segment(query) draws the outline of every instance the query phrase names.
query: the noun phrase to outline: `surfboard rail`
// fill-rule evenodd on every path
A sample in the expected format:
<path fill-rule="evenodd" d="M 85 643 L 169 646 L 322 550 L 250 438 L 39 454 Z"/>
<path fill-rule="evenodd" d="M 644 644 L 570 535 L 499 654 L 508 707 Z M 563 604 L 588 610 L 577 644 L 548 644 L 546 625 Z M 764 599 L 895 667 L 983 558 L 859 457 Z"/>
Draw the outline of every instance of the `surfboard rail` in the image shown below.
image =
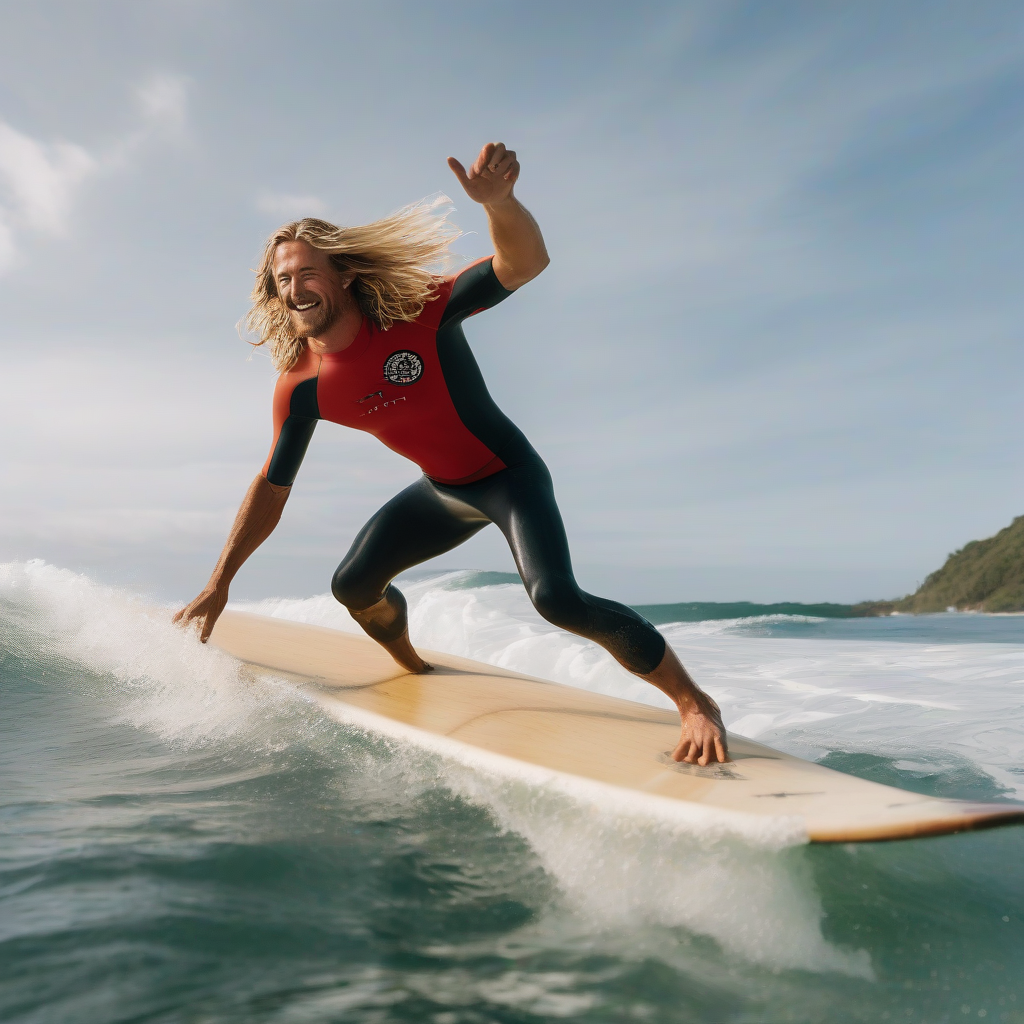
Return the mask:
<path fill-rule="evenodd" d="M 730 733 L 730 764 L 702 766 L 674 763 L 669 755 L 678 740 L 678 717 L 673 712 L 536 678 L 438 652 L 421 651 L 435 671 L 417 676 L 404 670 L 377 644 L 359 634 L 230 610 L 221 614 L 210 643 L 257 669 L 290 678 L 306 688 L 327 710 L 358 709 L 420 731 L 541 768 L 651 796 L 751 815 L 800 817 L 812 842 L 882 841 L 940 835 L 1024 822 L 1024 804 L 934 798 L 847 775 Z"/>

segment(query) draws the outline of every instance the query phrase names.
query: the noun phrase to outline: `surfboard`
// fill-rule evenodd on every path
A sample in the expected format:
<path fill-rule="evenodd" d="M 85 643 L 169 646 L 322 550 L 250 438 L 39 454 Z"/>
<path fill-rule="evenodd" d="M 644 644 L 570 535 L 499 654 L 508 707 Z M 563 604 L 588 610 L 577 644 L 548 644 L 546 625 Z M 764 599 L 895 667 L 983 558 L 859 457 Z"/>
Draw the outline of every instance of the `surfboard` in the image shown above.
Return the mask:
<path fill-rule="evenodd" d="M 425 739 L 434 736 L 555 772 L 654 797 L 750 815 L 800 817 L 811 842 L 845 842 L 891 840 L 953 833 L 1024 821 L 1024 805 L 935 798 L 860 779 L 802 759 L 734 734 L 729 734 L 730 763 L 701 766 L 674 762 L 669 755 L 679 739 L 676 713 L 527 676 L 439 652 L 420 651 L 435 671 L 417 676 L 404 671 L 376 643 L 360 635 L 268 617 L 225 610 L 212 633 L 211 643 L 261 672 L 284 677 L 307 689 L 327 711 L 343 716 L 351 708 L 418 731 Z"/>

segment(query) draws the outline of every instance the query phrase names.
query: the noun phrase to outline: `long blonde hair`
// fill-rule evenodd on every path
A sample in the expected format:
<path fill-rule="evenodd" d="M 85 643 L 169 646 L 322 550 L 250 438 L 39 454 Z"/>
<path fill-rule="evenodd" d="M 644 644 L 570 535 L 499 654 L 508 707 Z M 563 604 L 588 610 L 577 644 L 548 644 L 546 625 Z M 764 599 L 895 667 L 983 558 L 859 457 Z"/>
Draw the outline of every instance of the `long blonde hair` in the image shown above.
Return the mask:
<path fill-rule="evenodd" d="M 259 266 L 251 295 L 252 305 L 244 320 L 247 330 L 258 337 L 253 346 L 268 344 L 273 364 L 282 373 L 294 366 L 305 348 L 307 339 L 295 336 L 287 309 L 279 296 L 272 267 L 277 246 L 286 241 L 303 241 L 328 254 L 338 272 L 356 274 L 351 288 L 364 314 L 384 331 L 396 321 L 414 321 L 437 290 L 436 276 L 429 268 L 446 270 L 451 259 L 449 246 L 462 232 L 447 220 L 453 208 L 450 198 L 440 192 L 367 225 L 343 228 L 317 218 L 306 218 L 283 225 L 268 238 Z"/>

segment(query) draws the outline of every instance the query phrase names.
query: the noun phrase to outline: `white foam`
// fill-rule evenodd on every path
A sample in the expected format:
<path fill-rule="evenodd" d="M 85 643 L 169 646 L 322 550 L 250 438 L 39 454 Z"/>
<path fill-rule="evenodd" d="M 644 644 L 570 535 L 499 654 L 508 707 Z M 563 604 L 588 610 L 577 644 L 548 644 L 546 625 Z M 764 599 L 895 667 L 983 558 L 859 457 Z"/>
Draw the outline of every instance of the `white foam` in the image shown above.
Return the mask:
<path fill-rule="evenodd" d="M 490 753 L 417 730 L 326 697 L 323 706 L 340 721 L 432 751 L 443 758 L 439 774 L 446 787 L 487 810 L 498 825 L 525 838 L 547 871 L 558 883 L 570 910 L 586 920 L 588 928 L 611 931 L 654 925 L 681 928 L 710 937 L 732 954 L 773 967 L 838 972 L 865 978 L 874 977 L 867 951 L 840 949 L 821 935 L 822 908 L 799 848 L 807 839 L 800 819 L 732 813 L 610 787 Z"/>
<path fill-rule="evenodd" d="M 531 766 L 431 736 L 367 713 L 328 702 L 332 712 L 341 720 L 430 749 L 443 757 L 443 784 L 488 811 L 497 823 L 525 838 L 572 908 L 593 929 L 634 932 L 640 924 L 680 927 L 712 938 L 732 954 L 773 967 L 839 972 L 867 978 L 873 974 L 867 952 L 839 949 L 825 940 L 821 931 L 822 909 L 798 844 L 807 841 L 800 823 L 789 818 L 740 815 L 629 793 Z M 410 628 L 417 645 L 594 690 L 670 707 L 657 691 L 630 675 L 600 649 L 552 627 L 537 616 L 521 585 L 502 585 L 464 589 L 458 573 L 447 575 L 402 585 L 410 607 Z M 353 629 L 354 623 L 329 594 L 300 601 L 263 602 L 239 607 L 309 623 Z M 696 628 L 690 634 L 721 637 L 724 630 Z M 801 721 L 814 721 L 815 712 L 804 713 Z"/>
<path fill-rule="evenodd" d="M 292 692 L 283 688 L 254 684 L 236 660 L 214 648 L 200 644 L 195 634 L 171 626 L 169 610 L 148 605 L 122 590 L 102 586 L 81 575 L 37 561 L 0 564 L 0 607 L 8 643 L 18 656 L 55 658 L 71 662 L 106 680 L 114 688 L 120 708 L 120 718 L 181 744 L 207 743 L 248 730 L 275 702 L 294 700 Z"/>

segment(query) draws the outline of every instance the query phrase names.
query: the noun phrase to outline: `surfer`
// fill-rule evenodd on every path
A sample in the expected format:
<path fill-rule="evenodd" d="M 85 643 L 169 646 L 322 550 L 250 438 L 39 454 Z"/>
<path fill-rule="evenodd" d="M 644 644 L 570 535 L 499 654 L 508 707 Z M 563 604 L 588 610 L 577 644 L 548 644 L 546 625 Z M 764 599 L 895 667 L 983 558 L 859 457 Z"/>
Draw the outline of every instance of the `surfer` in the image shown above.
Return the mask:
<path fill-rule="evenodd" d="M 507 538 L 525 587 L 538 613 L 557 626 L 598 643 L 628 670 L 665 692 L 680 710 L 681 734 L 673 758 L 702 765 L 727 759 L 726 734 L 717 704 L 700 690 L 654 625 L 626 606 L 582 592 L 574 579 L 566 536 L 546 466 L 523 434 L 493 403 L 463 332 L 462 321 L 499 303 L 543 271 L 549 260 L 539 226 L 513 194 L 521 168 L 515 153 L 496 143 L 485 145 L 469 171 L 454 157 L 447 162 L 468 195 L 485 208 L 495 253 L 443 278 L 424 269 L 445 256 L 456 231 L 433 212 L 438 203 L 415 204 L 370 225 L 345 229 L 312 217 L 284 225 L 269 238 L 257 272 L 247 324 L 269 348 L 279 375 L 273 402 L 274 436 L 269 457 L 246 494 L 214 572 L 204 590 L 175 616 L 174 622 L 195 623 L 204 643 L 227 602 L 231 578 L 276 526 L 318 420 L 325 419 L 369 432 L 419 465 L 425 474 L 377 511 L 359 533 L 333 577 L 332 592 L 364 630 L 411 673 L 430 670 L 409 642 L 406 601 L 391 581 L 403 571 L 453 548 L 493 522 Z"/>

